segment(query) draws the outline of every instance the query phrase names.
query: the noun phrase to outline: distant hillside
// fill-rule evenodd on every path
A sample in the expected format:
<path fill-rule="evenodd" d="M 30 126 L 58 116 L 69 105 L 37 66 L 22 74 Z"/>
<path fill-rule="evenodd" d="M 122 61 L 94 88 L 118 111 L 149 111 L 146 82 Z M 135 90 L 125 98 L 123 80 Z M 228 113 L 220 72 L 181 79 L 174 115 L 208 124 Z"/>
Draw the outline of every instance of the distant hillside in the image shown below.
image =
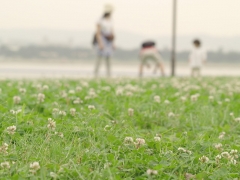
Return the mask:
<path fill-rule="evenodd" d="M 90 48 L 93 34 L 94 34 L 94 27 L 92 30 L 80 31 L 55 30 L 43 29 L 20 29 L 8 30 L 0 29 L 0 44 L 17 45 L 28 45 L 32 44 L 43 45 L 62 45 L 74 47 Z M 192 40 L 197 37 L 201 39 L 205 48 L 208 50 L 215 51 L 220 48 L 226 51 L 233 51 L 240 52 L 240 36 L 236 37 L 216 37 L 205 35 L 189 35 L 185 36 L 179 35 L 177 38 L 177 51 L 185 51 L 190 49 Z M 159 49 L 171 49 L 171 37 L 169 36 L 147 37 L 143 35 L 130 32 L 122 31 L 116 31 L 116 45 L 124 49 L 135 49 L 139 47 L 142 41 L 149 39 L 155 40 Z"/>
<path fill-rule="evenodd" d="M 45 46 L 39 45 L 30 45 L 14 47 L 15 46 L 2 45 L 0 48 L 0 55 L 2 58 L 21 59 L 72 59 L 91 60 L 96 58 L 96 54 L 93 49 L 88 48 L 74 47 L 54 45 Z M 220 50 L 218 51 L 208 51 L 208 58 L 210 61 L 221 62 L 219 61 L 230 62 L 240 62 L 240 52 L 224 52 Z M 134 60 L 138 58 L 139 51 L 138 49 L 132 50 L 126 50 L 118 48 L 117 49 L 114 54 L 114 58 L 118 60 Z M 177 59 L 183 61 L 188 59 L 189 51 L 181 51 L 177 53 Z M 166 61 L 170 60 L 171 53 L 168 49 L 164 49 L 160 51 L 160 52 Z"/>

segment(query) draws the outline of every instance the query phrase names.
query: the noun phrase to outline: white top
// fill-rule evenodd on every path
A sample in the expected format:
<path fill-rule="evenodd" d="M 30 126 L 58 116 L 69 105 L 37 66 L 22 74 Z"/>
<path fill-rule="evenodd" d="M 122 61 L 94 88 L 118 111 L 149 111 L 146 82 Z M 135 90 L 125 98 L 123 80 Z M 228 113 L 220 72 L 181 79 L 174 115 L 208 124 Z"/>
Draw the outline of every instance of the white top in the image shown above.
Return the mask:
<path fill-rule="evenodd" d="M 113 29 L 112 20 L 110 19 L 101 18 L 97 23 L 99 26 L 100 24 L 101 32 L 105 35 L 109 35 L 113 33 Z"/>
<path fill-rule="evenodd" d="M 203 61 L 206 61 L 207 59 L 207 55 L 205 51 L 200 47 L 196 48 L 197 47 L 194 47 L 189 55 L 190 65 L 190 67 L 194 68 L 197 67 L 201 67 L 203 63 Z"/>

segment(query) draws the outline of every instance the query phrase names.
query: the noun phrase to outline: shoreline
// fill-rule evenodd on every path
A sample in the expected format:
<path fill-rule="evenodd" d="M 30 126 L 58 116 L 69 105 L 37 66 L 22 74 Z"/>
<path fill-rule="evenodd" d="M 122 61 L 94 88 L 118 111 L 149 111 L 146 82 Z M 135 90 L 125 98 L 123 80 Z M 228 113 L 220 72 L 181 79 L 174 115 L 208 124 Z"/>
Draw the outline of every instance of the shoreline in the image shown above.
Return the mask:
<path fill-rule="evenodd" d="M 42 61 L 36 60 L 23 60 L 17 61 L 9 60 L 11 61 L 6 60 L 4 61 L 0 60 L 0 77 L 3 78 L 18 79 L 25 78 L 29 79 L 40 78 L 93 78 L 93 72 L 95 61 L 84 61 L 80 60 L 76 61 L 64 60 L 55 61 L 47 60 L 49 61 L 41 60 Z M 240 76 L 240 64 L 233 64 L 207 63 L 202 69 L 202 76 Z M 139 61 L 131 61 L 129 62 L 113 60 L 112 63 L 112 77 L 121 77 L 138 78 Z M 177 63 L 176 70 L 176 76 L 183 77 L 181 76 L 187 77 L 190 73 L 190 69 L 187 63 Z M 145 69 L 145 77 L 160 77 L 160 71 L 157 76 L 152 74 L 152 69 Z M 104 77 L 105 73 L 105 67 L 103 61 L 100 71 L 100 77 Z M 170 63 L 165 63 L 166 76 L 170 75 Z"/>

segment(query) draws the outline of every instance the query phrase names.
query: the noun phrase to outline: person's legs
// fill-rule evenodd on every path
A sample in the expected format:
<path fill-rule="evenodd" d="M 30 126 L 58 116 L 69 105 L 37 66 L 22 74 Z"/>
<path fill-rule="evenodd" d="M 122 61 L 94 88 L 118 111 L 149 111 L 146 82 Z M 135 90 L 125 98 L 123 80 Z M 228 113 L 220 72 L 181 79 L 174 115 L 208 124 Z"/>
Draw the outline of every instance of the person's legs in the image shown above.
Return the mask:
<path fill-rule="evenodd" d="M 199 66 L 196 70 L 197 71 L 197 75 L 198 77 L 201 76 L 201 70 Z"/>
<path fill-rule="evenodd" d="M 111 64 L 110 60 L 111 60 L 109 56 L 107 56 L 106 59 L 106 65 L 107 77 L 110 77 L 111 75 Z"/>
<path fill-rule="evenodd" d="M 191 68 L 191 77 L 194 77 L 195 72 L 195 68 Z"/>
<path fill-rule="evenodd" d="M 139 77 L 141 78 L 143 75 L 143 65 L 144 64 L 140 63 L 139 70 Z"/>
<path fill-rule="evenodd" d="M 163 63 L 161 63 L 160 62 L 159 67 L 161 71 L 162 76 L 165 76 L 165 72 Z"/>
<path fill-rule="evenodd" d="M 98 56 L 96 62 L 94 73 L 95 77 L 97 77 L 98 76 L 99 68 L 101 64 L 101 61 L 102 57 L 100 56 Z"/>
<path fill-rule="evenodd" d="M 145 55 L 141 55 L 140 60 L 139 73 L 139 75 L 140 79 L 143 75 L 143 70 L 144 64 L 146 60 L 146 59 Z"/>
<path fill-rule="evenodd" d="M 193 67 L 191 71 L 191 75 L 192 77 L 196 77 L 200 76 L 200 68 L 198 67 Z"/>
<path fill-rule="evenodd" d="M 152 58 L 156 61 L 156 67 L 155 72 L 156 74 L 158 67 L 161 72 L 162 76 L 165 76 L 164 66 L 162 62 L 163 62 L 162 59 L 161 55 L 157 52 L 155 53 L 154 53 Z"/>
<path fill-rule="evenodd" d="M 153 74 L 156 74 L 158 70 L 158 64 L 156 64 L 153 71 Z"/>

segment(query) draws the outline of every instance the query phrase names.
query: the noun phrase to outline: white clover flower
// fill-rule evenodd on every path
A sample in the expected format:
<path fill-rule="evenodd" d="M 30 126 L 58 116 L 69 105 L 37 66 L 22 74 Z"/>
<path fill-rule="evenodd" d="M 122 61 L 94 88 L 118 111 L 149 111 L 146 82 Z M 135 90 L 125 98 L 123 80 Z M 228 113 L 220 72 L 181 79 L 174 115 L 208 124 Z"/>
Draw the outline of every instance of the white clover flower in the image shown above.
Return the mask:
<path fill-rule="evenodd" d="M 123 95 L 123 93 L 124 89 L 122 88 L 117 88 L 116 90 L 116 94 L 117 96 L 122 95 Z"/>
<path fill-rule="evenodd" d="M 76 109 L 75 108 L 71 108 L 70 110 L 70 114 L 73 116 L 77 115 L 76 114 Z"/>
<path fill-rule="evenodd" d="M 175 114 L 173 112 L 169 112 L 168 115 L 169 119 L 171 117 L 175 117 Z"/>
<path fill-rule="evenodd" d="M 35 87 L 39 90 L 42 90 L 42 85 L 41 84 L 37 84 Z"/>
<path fill-rule="evenodd" d="M 14 104 L 19 104 L 21 101 L 21 97 L 19 96 L 14 96 L 13 98 Z"/>
<path fill-rule="evenodd" d="M 213 96 L 209 96 L 209 100 L 213 101 L 212 100 L 215 98 Z"/>
<path fill-rule="evenodd" d="M 237 154 L 239 152 L 235 149 L 234 149 L 230 151 L 230 154 Z"/>
<path fill-rule="evenodd" d="M 181 147 L 180 148 L 179 146 L 178 151 L 185 152 L 186 152 L 186 149 Z"/>
<path fill-rule="evenodd" d="M 78 86 L 76 88 L 77 93 L 78 91 L 79 93 L 82 89 L 82 87 Z"/>
<path fill-rule="evenodd" d="M 126 96 L 131 97 L 129 96 L 133 96 L 133 93 L 128 91 L 127 93 L 126 91 Z"/>
<path fill-rule="evenodd" d="M 111 89 L 111 87 L 107 86 L 103 87 L 102 86 L 102 90 L 107 91 L 109 92 Z"/>
<path fill-rule="evenodd" d="M 230 114 L 231 117 L 234 117 L 234 113 L 232 111 Z"/>
<path fill-rule="evenodd" d="M 169 150 L 165 152 L 162 153 L 165 155 L 169 154 L 173 154 L 173 151 Z"/>
<path fill-rule="evenodd" d="M 58 106 L 59 105 L 58 102 L 53 102 L 53 104 L 52 102 L 53 106 Z"/>
<path fill-rule="evenodd" d="M 15 110 L 10 110 L 11 115 L 12 114 L 16 114 Z"/>
<path fill-rule="evenodd" d="M 26 92 L 26 89 L 24 88 L 19 88 L 19 92 L 23 94 L 27 93 Z"/>
<path fill-rule="evenodd" d="M 226 102 L 230 102 L 230 99 L 226 98 L 225 101 Z"/>
<path fill-rule="evenodd" d="M 240 122 L 240 117 L 234 119 L 236 122 Z"/>
<path fill-rule="evenodd" d="M 121 86 L 118 86 L 116 89 L 115 93 L 117 94 L 115 95 L 123 95 L 123 92 L 125 88 Z"/>
<path fill-rule="evenodd" d="M 89 109 L 93 110 L 94 108 L 95 110 L 95 106 L 93 105 L 89 105 L 88 108 Z"/>
<path fill-rule="evenodd" d="M 215 143 L 214 147 L 219 150 L 222 148 L 222 144 L 220 143 L 216 144 Z"/>
<path fill-rule="evenodd" d="M 17 109 L 19 110 L 15 111 L 15 114 L 17 114 L 23 111 L 21 109 Z"/>
<path fill-rule="evenodd" d="M 185 96 L 183 96 L 179 99 L 181 99 L 181 101 L 185 102 L 187 99 Z"/>
<path fill-rule="evenodd" d="M 236 165 L 237 163 L 237 161 L 233 158 L 230 160 L 231 164 Z"/>
<path fill-rule="evenodd" d="M 58 136 L 62 138 L 64 137 L 63 133 L 62 132 L 58 132 Z"/>
<path fill-rule="evenodd" d="M 79 104 L 83 102 L 80 98 L 76 98 L 73 102 L 73 104 Z"/>
<path fill-rule="evenodd" d="M 76 132 L 80 132 L 80 128 L 78 126 L 74 126 L 73 131 Z M 85 122 L 82 123 L 85 124 Z M 86 124 L 87 124 L 87 123 L 86 122 Z"/>
<path fill-rule="evenodd" d="M 170 104 L 170 101 L 169 100 L 165 100 L 164 103 L 166 104 Z"/>
<path fill-rule="evenodd" d="M 104 169 L 105 169 L 111 166 L 113 164 L 109 162 L 108 162 L 104 164 Z"/>
<path fill-rule="evenodd" d="M 191 155 L 192 153 L 192 151 L 186 149 L 181 147 L 180 148 L 179 146 L 178 151 L 189 154 Z"/>
<path fill-rule="evenodd" d="M 158 103 L 160 103 L 160 96 L 154 96 L 154 101 Z"/>
<path fill-rule="evenodd" d="M 173 95 L 176 97 L 180 96 L 180 94 L 181 93 L 177 92 Z"/>
<path fill-rule="evenodd" d="M 67 93 L 71 94 L 75 94 L 75 90 L 69 90 L 69 92 Z"/>
<path fill-rule="evenodd" d="M 149 175 L 157 175 L 159 173 L 157 172 L 159 171 L 155 170 L 148 169 L 146 173 Z"/>
<path fill-rule="evenodd" d="M 222 102 L 220 101 L 217 102 L 219 103 L 217 104 L 222 105 Z"/>
<path fill-rule="evenodd" d="M 225 132 L 221 132 L 218 138 L 221 139 L 223 139 L 226 133 Z"/>
<path fill-rule="evenodd" d="M 128 110 L 128 114 L 129 116 L 133 116 L 134 114 L 134 109 L 130 108 Z"/>
<path fill-rule="evenodd" d="M 104 131 L 107 131 L 111 129 L 111 126 L 110 125 L 106 125 L 104 128 Z"/>
<path fill-rule="evenodd" d="M 129 143 L 133 143 L 133 138 L 131 137 L 125 137 L 124 142 L 124 143 L 129 144 Z"/>
<path fill-rule="evenodd" d="M 161 137 L 156 136 L 155 138 L 154 136 L 154 140 L 157 141 L 161 141 Z"/>
<path fill-rule="evenodd" d="M 0 153 L 7 154 L 8 154 L 7 149 L 8 151 L 8 144 L 7 143 L 3 143 L 2 147 L 1 145 L 0 148 Z"/>
<path fill-rule="evenodd" d="M 89 96 L 85 96 L 85 98 L 83 99 L 88 100 L 92 98 Z"/>
<path fill-rule="evenodd" d="M 199 94 L 194 94 L 196 95 L 191 95 L 191 101 L 195 102 L 196 101 L 198 100 Z"/>
<path fill-rule="evenodd" d="M 137 138 L 136 140 L 137 141 L 133 143 L 135 144 L 138 149 L 140 146 L 145 144 L 145 140 L 141 138 Z"/>
<path fill-rule="evenodd" d="M 215 158 L 215 159 L 218 163 L 219 161 L 222 157 L 221 155 L 217 155 Z"/>
<path fill-rule="evenodd" d="M 90 99 L 97 97 L 97 95 L 95 91 L 93 90 L 95 89 L 91 89 L 88 94 L 88 97 L 90 97 Z"/>
<path fill-rule="evenodd" d="M 235 148 L 235 150 L 231 150 L 230 153 L 233 157 L 234 158 L 238 158 L 239 156 L 238 157 L 238 152 Z"/>
<path fill-rule="evenodd" d="M 37 96 L 38 102 L 44 102 L 45 98 L 45 95 L 41 93 L 40 92 Z"/>
<path fill-rule="evenodd" d="M 64 111 L 59 111 L 58 114 L 62 116 L 66 116 L 66 112 Z"/>
<path fill-rule="evenodd" d="M 53 130 L 55 130 L 56 126 L 56 123 L 53 119 L 49 118 L 48 119 L 48 126 L 47 124 L 48 129 Z"/>
<path fill-rule="evenodd" d="M 62 91 L 61 94 L 62 97 L 64 98 L 68 97 L 68 94 L 64 91 Z"/>
<path fill-rule="evenodd" d="M 186 150 L 186 154 L 187 152 L 190 156 L 192 153 L 192 151 L 188 150 Z"/>
<path fill-rule="evenodd" d="M 14 125 L 12 126 L 7 127 L 7 133 L 11 135 L 15 134 L 16 128 L 16 126 Z"/>
<path fill-rule="evenodd" d="M 199 158 L 199 162 L 200 161 L 203 163 L 207 163 L 209 160 L 210 159 L 206 156 L 203 156 Z"/>
<path fill-rule="evenodd" d="M 221 155 L 223 158 L 230 159 L 231 157 L 231 155 L 227 152 L 222 152 Z"/>
<path fill-rule="evenodd" d="M 51 178 L 52 177 L 53 179 L 57 179 L 58 177 L 59 176 L 55 173 L 53 172 L 49 172 L 51 173 L 49 174 Z"/>
<path fill-rule="evenodd" d="M 48 90 L 49 88 L 49 86 L 47 85 L 43 85 L 42 89 L 44 90 Z"/>
<path fill-rule="evenodd" d="M 155 85 L 154 83 L 151 87 L 151 89 L 156 89 L 157 87 L 156 83 Z"/>
<path fill-rule="evenodd" d="M 57 114 L 59 111 L 59 109 L 57 108 L 53 108 L 52 112 L 53 114 Z"/>
<path fill-rule="evenodd" d="M 33 162 L 32 164 L 31 162 L 29 168 L 30 166 L 30 170 L 29 171 L 33 173 L 36 173 L 40 168 L 39 162 Z"/>
<path fill-rule="evenodd" d="M 194 175 L 190 173 L 185 173 L 185 175 L 184 175 L 186 180 L 189 180 L 196 179 L 196 175 Z"/>
<path fill-rule="evenodd" d="M 3 162 L 0 164 L 1 168 L 6 169 L 10 169 L 10 163 L 6 161 L 7 162 Z"/>

